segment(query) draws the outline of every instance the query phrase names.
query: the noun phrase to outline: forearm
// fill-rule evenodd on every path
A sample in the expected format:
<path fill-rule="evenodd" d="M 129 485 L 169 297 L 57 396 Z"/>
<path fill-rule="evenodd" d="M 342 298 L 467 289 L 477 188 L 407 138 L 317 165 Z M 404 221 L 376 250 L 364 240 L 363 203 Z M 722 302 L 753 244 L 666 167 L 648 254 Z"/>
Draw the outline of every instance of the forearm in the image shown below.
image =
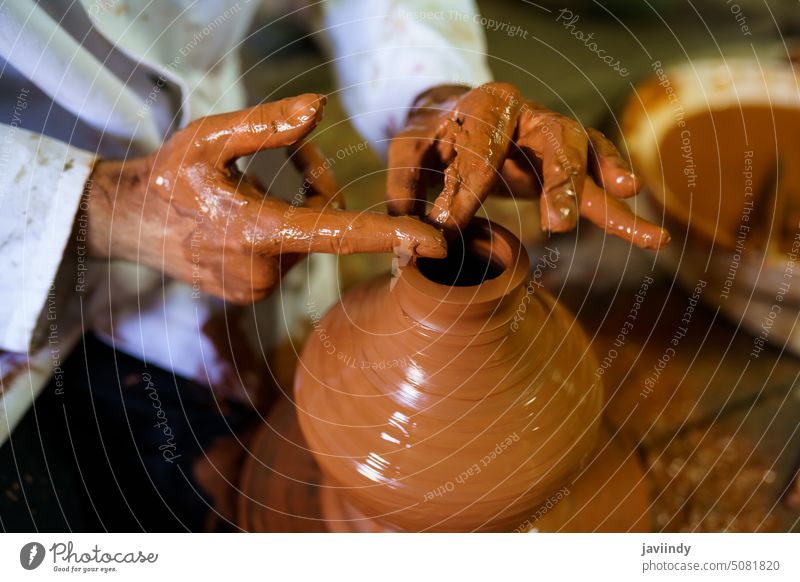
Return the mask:
<path fill-rule="evenodd" d="M 114 258 L 136 261 L 140 254 L 131 250 L 137 248 L 134 242 L 141 236 L 153 236 L 152 232 L 141 233 L 141 220 L 131 219 L 137 216 L 143 219 L 146 186 L 149 170 L 148 158 L 139 158 L 132 161 L 99 161 L 84 188 L 82 209 L 85 213 L 84 219 L 87 225 L 87 250 L 90 257 L 105 259 Z"/>

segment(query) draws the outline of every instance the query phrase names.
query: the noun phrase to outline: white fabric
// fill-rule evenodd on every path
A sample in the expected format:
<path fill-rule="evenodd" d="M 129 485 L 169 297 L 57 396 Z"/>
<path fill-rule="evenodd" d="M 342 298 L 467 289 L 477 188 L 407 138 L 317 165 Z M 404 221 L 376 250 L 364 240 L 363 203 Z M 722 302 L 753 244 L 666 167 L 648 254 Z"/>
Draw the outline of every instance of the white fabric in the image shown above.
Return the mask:
<path fill-rule="evenodd" d="M 486 45 L 473 0 L 430 1 L 422 0 L 400 2 L 392 0 L 371 0 L 367 2 L 332 0 L 327 3 L 323 21 L 334 58 L 343 102 L 352 122 L 379 153 L 385 154 L 388 148 L 388 140 L 402 127 L 413 99 L 426 90 L 439 84 L 461 84 L 478 85 L 492 80 L 486 61 Z"/>
<path fill-rule="evenodd" d="M 142 98 L 134 94 L 129 86 L 115 76 L 89 51 L 83 47 L 33 0 L 17 0 L 3 4 L 0 14 L 0 55 L 22 72 L 54 101 L 94 127 L 152 147 L 157 145 L 160 137 L 151 118 L 137 118 L 137 113 L 143 102 Z"/>
<path fill-rule="evenodd" d="M 0 292 L 0 349 L 26 351 L 36 336 L 42 336 L 42 308 L 53 281 L 64 276 L 74 257 L 62 264 L 64 245 L 73 227 L 76 208 L 96 154 L 110 158 L 151 152 L 169 132 L 200 116 L 245 106 L 237 49 L 250 25 L 258 3 L 239 0 L 124 0 L 47 1 L 17 0 L 0 5 L 0 54 L 16 71 L 4 65 L 0 77 L 0 104 L 23 87 L 26 111 L 19 121 L 9 120 L 0 130 L 5 156 L 0 177 L 0 240 L 11 241 L 0 254 L 4 269 Z M 489 79 L 480 27 L 474 22 L 474 2 L 371 1 L 341 0 L 324 3 L 322 17 L 343 89 L 342 98 L 359 131 L 379 150 L 385 150 L 384 140 L 400 127 L 416 94 L 441 82 L 481 83 Z M 92 266 L 91 292 L 80 305 L 77 318 L 59 315 L 58 358 L 46 345 L 30 352 L 31 361 L 49 361 L 52 367 L 65 357 L 86 324 L 122 351 L 181 375 L 212 384 L 229 374 L 222 356 L 203 335 L 203 325 L 223 307 L 220 301 L 190 299 L 193 290 L 146 268 L 120 263 L 110 267 Z M 0 445 L 49 376 L 38 368 L 6 385 L 0 408 L 9 414 L 0 433 Z M 303 302 L 284 297 L 255 307 L 266 313 L 258 342 L 291 329 L 294 320 L 306 316 Z M 323 296 L 312 299 L 320 309 L 335 298 L 334 257 L 313 257 L 309 276 L 324 278 L 306 287 Z M 421 11 L 444 9 L 472 13 L 466 20 L 439 22 L 413 16 Z M 32 135 L 19 127 L 27 127 L 82 147 L 85 152 L 43 135 Z M 67 300 L 79 301 L 73 292 Z M 286 314 L 287 306 L 298 312 Z"/>
<path fill-rule="evenodd" d="M 0 125 L 0 142 L 2 149 L 0 161 L 0 270 L 3 274 L 0 280 L 0 345 L 5 350 L 19 352 L 27 351 L 56 272 L 59 268 L 80 202 L 84 185 L 92 170 L 95 160 L 94 154 L 73 148 L 65 144 L 13 126 Z"/>

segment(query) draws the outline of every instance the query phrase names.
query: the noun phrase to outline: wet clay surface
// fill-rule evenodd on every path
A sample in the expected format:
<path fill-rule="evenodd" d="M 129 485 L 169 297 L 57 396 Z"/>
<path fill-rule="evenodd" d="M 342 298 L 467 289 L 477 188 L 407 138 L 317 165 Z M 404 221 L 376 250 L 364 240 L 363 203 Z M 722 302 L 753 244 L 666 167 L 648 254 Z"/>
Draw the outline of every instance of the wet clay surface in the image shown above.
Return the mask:
<path fill-rule="evenodd" d="M 299 428 L 292 402 L 282 398 L 276 404 L 267 420 L 267 426 L 263 426 L 249 443 L 248 454 L 242 467 L 239 485 L 241 492 L 237 499 L 237 523 L 244 531 L 261 532 L 327 532 L 322 512 L 320 498 L 320 471 L 310 452 Z"/>
<path fill-rule="evenodd" d="M 644 248 L 658 248 L 670 242 L 666 230 L 636 216 L 620 199 L 634 196 L 639 188 L 638 180 L 610 140 L 594 129 L 585 129 L 574 120 L 523 98 L 515 86 L 505 83 L 489 83 L 473 89 L 461 86 L 436 87 L 419 97 L 405 127 L 390 143 L 387 194 L 390 211 L 395 214 L 424 214 L 428 186 L 442 186 L 426 218 L 452 235 L 467 224 L 491 193 L 526 199 L 539 197 L 541 227 L 544 231 L 563 232 L 576 228 L 579 214 L 606 232 Z"/>
<path fill-rule="evenodd" d="M 600 417 L 601 387 L 592 381 L 593 361 L 583 334 L 570 315 L 541 290 L 527 293 L 528 260 L 515 239 L 495 225 L 485 225 L 487 238 L 477 238 L 471 250 L 479 254 L 482 247 L 506 267 L 503 273 L 476 286 L 446 286 L 427 279 L 413 264 L 406 267 L 394 281 L 384 276 L 351 292 L 319 322 L 318 331 L 306 342 L 294 386 L 300 426 L 330 486 L 348 512 L 385 525 L 384 529 L 413 531 L 513 530 L 584 465 L 595 446 Z"/>
<path fill-rule="evenodd" d="M 800 156 L 800 111 L 786 108 L 747 106 L 717 110 L 686 118 L 686 127 L 672 129 L 659 145 L 665 183 L 675 198 L 666 201 L 668 211 L 709 237 L 714 237 L 727 248 L 734 248 L 741 227 L 748 229 L 748 241 L 763 247 L 769 239 L 775 248 L 786 252 L 800 225 L 800 174 L 796 161 Z"/>
<path fill-rule="evenodd" d="M 341 506 L 323 511 L 329 489 L 323 482 L 319 467 L 310 452 L 298 425 L 294 406 L 290 400 L 282 399 L 276 405 L 268 419 L 268 426 L 263 427 L 250 443 L 248 457 L 243 467 L 240 486 L 242 494 L 238 497 L 237 524 L 245 531 L 274 532 L 376 531 L 374 521 L 365 519 L 350 508 L 348 514 Z M 648 494 L 641 464 L 630 445 L 620 438 L 610 439 L 608 430 L 603 430 L 585 468 L 563 487 L 555 491 L 509 532 L 522 533 L 529 531 L 592 532 L 648 531 L 651 523 Z M 361 517 L 355 521 L 328 521 L 323 516 L 332 514 L 350 520 Z M 331 501 L 339 503 L 335 497 Z"/>
<path fill-rule="evenodd" d="M 622 485 L 607 476 L 627 472 L 625 459 L 644 459 L 644 481 L 652 531 L 797 531 L 800 526 L 796 487 L 791 484 L 800 463 L 800 437 L 795 430 L 800 413 L 800 396 L 796 388 L 797 359 L 768 346 L 756 361 L 740 356 L 752 347 L 752 339 L 699 302 L 689 328 L 672 359 L 647 397 L 642 396 L 643 387 L 680 323 L 687 306 L 687 295 L 664 278 L 655 277 L 647 292 L 647 301 L 638 314 L 635 325 L 604 374 L 607 422 L 624 445 L 622 458 L 601 463 L 605 477 L 595 478 L 618 499 L 610 505 L 601 487 L 591 486 L 590 498 L 601 499 L 605 507 L 614 507 L 624 498 L 627 515 L 640 497 L 639 477 Z M 322 531 L 318 470 L 295 427 L 291 407 L 276 408 L 250 449 L 252 454 L 245 466 L 239 521 L 258 531 Z M 561 300 L 576 313 L 592 342 L 601 366 L 625 321 L 640 288 L 626 287 L 614 295 L 590 294 L 583 287 L 563 289 Z M 530 525 L 542 530 L 587 531 L 577 519 L 592 512 L 578 512 L 567 522 L 563 514 L 579 503 L 585 489 L 579 472 L 563 485 L 571 492 L 566 496 L 559 486 L 515 527 Z M 589 529 L 626 530 L 612 524 L 613 511 Z M 292 373 L 293 362 L 284 377 L 287 384 Z M 561 525 L 550 528 L 553 519 Z"/>
<path fill-rule="evenodd" d="M 626 438 L 620 435 L 613 436 L 608 426 L 604 426 L 592 455 L 585 469 L 578 473 L 561 491 L 567 494 L 560 500 L 557 491 L 532 517 L 531 529 L 544 532 L 650 532 L 652 519 L 649 489 L 637 448 Z M 557 505 L 548 510 L 553 501 L 558 501 Z"/>
<path fill-rule="evenodd" d="M 445 253 L 444 237 L 436 229 L 410 217 L 391 217 L 378 213 L 343 211 L 330 175 L 319 169 L 321 155 L 314 145 L 302 142 L 321 120 L 325 99 L 323 95 L 307 94 L 239 111 L 201 118 L 174 134 L 158 151 L 149 156 L 123 162 L 99 162 L 87 186 L 90 252 L 94 257 L 122 259 L 143 263 L 232 302 L 247 303 L 262 298 L 277 285 L 284 270 L 297 261 L 297 255 L 312 252 L 347 254 L 362 252 L 390 252 L 402 241 L 421 256 L 442 257 Z M 241 174 L 236 165 L 237 159 L 268 149 L 291 147 L 292 160 L 307 176 L 308 206 L 292 205 L 268 194 L 256 181 Z"/>

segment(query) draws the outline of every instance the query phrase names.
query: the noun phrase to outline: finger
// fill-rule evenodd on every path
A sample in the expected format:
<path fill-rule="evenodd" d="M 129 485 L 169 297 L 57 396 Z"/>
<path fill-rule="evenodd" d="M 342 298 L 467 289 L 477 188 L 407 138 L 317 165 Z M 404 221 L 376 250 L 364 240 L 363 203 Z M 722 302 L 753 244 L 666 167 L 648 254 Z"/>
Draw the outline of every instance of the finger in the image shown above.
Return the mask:
<path fill-rule="evenodd" d="M 400 252 L 426 257 L 439 258 L 446 256 L 446 245 L 443 234 L 439 230 L 412 217 L 394 217 L 378 213 L 296 208 L 290 211 L 288 205 L 280 203 L 286 210 L 282 212 L 276 208 L 261 215 L 274 217 L 276 209 L 281 219 L 277 224 L 274 218 L 266 218 L 260 228 L 246 237 L 246 241 L 257 252 L 269 255 L 316 252 L 338 254 Z M 270 205 L 275 205 L 275 201 L 269 200 Z"/>
<path fill-rule="evenodd" d="M 445 171 L 444 187 L 428 216 L 433 223 L 451 231 L 465 227 L 473 217 L 500 178 L 500 171 L 507 157 L 510 143 L 515 131 L 523 101 L 515 86 L 501 83 L 490 83 L 469 92 L 461 99 L 453 113 L 449 135 L 443 138 L 445 141 L 452 140 L 455 157 Z"/>
<path fill-rule="evenodd" d="M 388 153 L 387 204 L 391 215 L 420 214 L 424 211 L 427 178 L 431 175 L 428 170 L 438 171 L 440 166 L 441 154 L 435 151 L 438 137 L 449 122 L 449 115 L 460 97 L 471 89 L 467 86 L 453 85 L 440 85 L 427 91 L 416 99 L 405 129 L 391 140 Z"/>
<path fill-rule="evenodd" d="M 581 193 L 585 177 L 588 146 L 588 139 L 584 130 L 576 121 L 550 111 L 527 109 L 520 118 L 520 128 L 517 143 L 520 147 L 531 149 L 542 162 L 542 173 L 543 187 L 540 201 L 542 226 L 544 230 L 554 232 L 563 232 L 576 227 Z"/>
<path fill-rule="evenodd" d="M 318 145 L 308 140 L 304 140 L 289 147 L 288 155 L 295 168 L 303 175 L 303 189 L 306 195 L 306 203 L 309 207 L 316 208 L 330 207 L 334 209 L 344 209 L 344 201 L 341 195 L 332 170 L 332 165 L 327 159 Z"/>
<path fill-rule="evenodd" d="M 299 96 L 259 105 L 248 109 L 200 118 L 191 124 L 185 131 L 193 131 L 199 143 L 208 148 L 210 154 L 219 166 L 227 165 L 237 158 L 254 154 L 262 150 L 288 146 L 300 140 L 313 130 L 321 119 L 326 97 L 318 94 L 305 94 Z"/>
<path fill-rule="evenodd" d="M 587 131 L 593 152 L 591 163 L 595 180 L 610 194 L 618 198 L 627 198 L 633 196 L 639 191 L 640 185 L 638 178 L 632 171 L 628 163 L 624 160 L 614 144 L 602 133 L 589 127 Z"/>
<path fill-rule="evenodd" d="M 635 215 L 625 203 L 608 195 L 587 176 L 584 183 L 581 207 L 581 215 L 606 232 L 632 243 L 640 248 L 657 249 L 666 245 L 670 240 L 670 235 L 666 230 Z"/>
<path fill-rule="evenodd" d="M 389 213 L 396 216 L 416 213 L 424 202 L 426 196 L 423 172 L 430 164 L 429 158 L 435 142 L 435 136 L 438 127 L 442 122 L 438 115 L 425 114 L 416 119 L 413 125 L 397 135 L 390 142 L 388 154 L 387 190 L 386 196 Z"/>

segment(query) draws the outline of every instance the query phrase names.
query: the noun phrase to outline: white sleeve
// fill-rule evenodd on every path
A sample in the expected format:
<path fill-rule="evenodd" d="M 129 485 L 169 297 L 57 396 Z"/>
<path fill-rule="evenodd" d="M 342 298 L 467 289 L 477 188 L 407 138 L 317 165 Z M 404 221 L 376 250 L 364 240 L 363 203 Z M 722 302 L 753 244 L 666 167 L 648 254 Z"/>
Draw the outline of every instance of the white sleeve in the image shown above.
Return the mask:
<path fill-rule="evenodd" d="M 442 84 L 463 84 L 475 86 L 492 80 L 486 57 L 486 42 L 474 0 L 331 0 L 324 3 L 323 24 L 337 74 L 343 103 L 352 123 L 379 153 L 385 154 L 389 139 L 402 128 L 410 106 L 418 95 L 431 87 Z"/>
<path fill-rule="evenodd" d="M 142 114 L 148 110 L 147 100 L 133 91 L 133 86 L 116 75 L 102 62 L 64 28 L 61 21 L 57 21 L 50 16 L 40 2 L 33 0 L 16 0 L 0 4 L 0 57 L 12 65 L 54 101 L 89 125 L 103 132 L 132 141 L 140 149 L 147 151 L 154 149 L 161 143 L 160 133 L 152 116 Z M 113 0 L 98 0 L 101 9 L 111 9 L 103 4 Z"/>
<path fill-rule="evenodd" d="M 0 124 L 0 273 L 0 349 L 18 352 L 27 352 L 63 257 L 66 246 L 71 234 L 86 182 L 92 171 L 96 158 L 93 154 L 18 127 Z"/>

